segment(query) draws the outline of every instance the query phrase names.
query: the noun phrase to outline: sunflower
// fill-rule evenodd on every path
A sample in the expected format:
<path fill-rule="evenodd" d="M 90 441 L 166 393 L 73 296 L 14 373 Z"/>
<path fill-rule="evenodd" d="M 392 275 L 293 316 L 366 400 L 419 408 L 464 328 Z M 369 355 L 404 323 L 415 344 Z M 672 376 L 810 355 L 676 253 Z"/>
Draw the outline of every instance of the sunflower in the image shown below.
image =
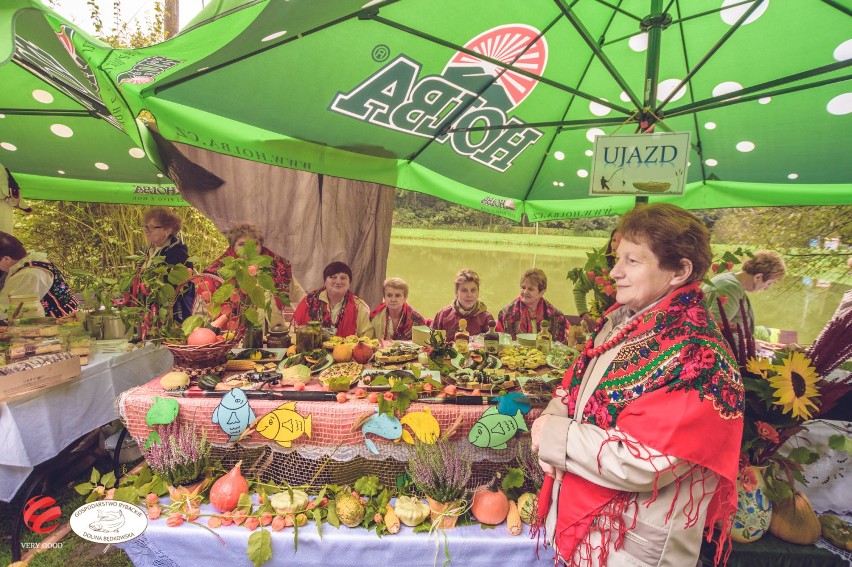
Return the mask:
<path fill-rule="evenodd" d="M 755 375 L 759 375 L 766 379 L 767 376 L 767 371 L 772 369 L 773 365 L 769 359 L 753 357 L 748 359 L 746 367 L 747 371 Z"/>
<path fill-rule="evenodd" d="M 779 398 L 772 403 L 782 406 L 785 414 L 791 411 L 794 418 L 810 419 L 812 415 L 808 407 L 817 409 L 817 405 L 811 399 L 819 396 L 816 384 L 818 377 L 815 370 L 810 364 L 810 360 L 801 353 L 793 351 L 788 358 L 784 359 L 783 364 L 779 366 L 774 366 L 774 370 L 778 375 L 769 378 L 770 384 L 774 390 L 773 396 Z"/>

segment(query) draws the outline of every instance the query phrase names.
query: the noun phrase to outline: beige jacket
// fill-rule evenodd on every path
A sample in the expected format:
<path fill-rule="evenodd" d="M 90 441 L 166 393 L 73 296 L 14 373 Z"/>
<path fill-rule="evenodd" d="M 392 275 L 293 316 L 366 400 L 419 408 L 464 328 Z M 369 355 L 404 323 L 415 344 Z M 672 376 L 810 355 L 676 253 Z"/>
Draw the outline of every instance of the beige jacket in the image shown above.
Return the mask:
<path fill-rule="evenodd" d="M 716 476 L 687 462 L 661 454 L 649 447 L 643 445 L 639 459 L 622 443 L 604 442 L 613 435 L 622 436 L 635 446 L 639 443 L 616 428 L 606 430 L 592 424 L 580 422 L 585 407 L 604 373 L 619 351 L 616 346 L 590 362 L 583 379 L 575 415 L 569 416 L 560 395 L 554 398 L 543 413 L 550 415 L 540 440 L 539 459 L 557 468 L 557 481 L 554 485 L 552 503 L 546 523 L 547 535 L 552 545 L 558 510 L 558 498 L 563 471 L 569 471 L 599 485 L 636 494 L 637 506 L 631 507 L 629 517 L 624 516 L 628 526 L 633 522 L 632 511 L 636 510 L 636 526 L 626 534 L 624 547 L 617 550 L 610 547 L 607 566 L 612 567 L 629 566 L 692 567 L 697 563 L 709 498 L 704 498 L 698 507 L 698 520 L 689 528 L 684 528 L 688 521 L 683 510 L 693 490 L 692 502 L 699 502 L 703 494 L 712 492 L 716 485 Z M 595 346 L 602 344 L 632 319 L 625 307 L 613 312 L 596 338 Z M 679 484 L 674 479 L 692 473 L 706 477 L 704 482 L 690 482 L 689 477 Z M 643 504 L 651 499 L 655 481 L 658 489 L 656 497 L 648 506 Z M 599 544 L 599 534 L 592 532 L 592 545 Z M 585 565 L 597 566 L 597 555 L 593 553 L 593 560 Z M 677 501 L 670 519 L 665 518 Z M 675 471 L 658 474 L 657 469 Z"/>
<path fill-rule="evenodd" d="M 357 334 L 359 337 L 366 336 L 370 338 L 374 338 L 375 334 L 374 330 L 370 321 L 370 309 L 366 302 L 358 296 L 354 296 L 357 309 Z M 340 307 L 343 302 L 339 302 L 334 309 L 330 309 L 332 321 L 336 319 Z M 327 291 L 323 290 L 319 295 L 319 299 L 329 305 Z"/>

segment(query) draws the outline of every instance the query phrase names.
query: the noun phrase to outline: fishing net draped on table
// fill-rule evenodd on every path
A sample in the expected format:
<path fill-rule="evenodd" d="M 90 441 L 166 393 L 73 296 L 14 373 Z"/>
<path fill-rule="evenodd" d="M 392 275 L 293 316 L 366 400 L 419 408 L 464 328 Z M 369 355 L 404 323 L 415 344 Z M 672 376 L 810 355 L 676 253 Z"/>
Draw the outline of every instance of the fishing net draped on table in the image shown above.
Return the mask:
<path fill-rule="evenodd" d="M 353 424 L 367 412 L 374 411 L 376 406 L 363 400 L 353 400 L 343 404 L 332 402 L 295 402 L 295 410 L 306 420 L 310 414 L 311 436 L 303 435 L 292 441 L 291 447 L 284 447 L 255 432 L 239 443 L 229 442 L 229 436 L 210 418 L 221 400 L 215 398 L 181 398 L 177 422 L 182 425 L 190 424 L 199 436 L 203 431 L 213 446 L 213 460 L 221 460 L 226 469 L 240 459 L 244 473 L 265 482 L 288 483 L 294 485 L 352 484 L 360 477 L 367 474 L 377 475 L 385 486 L 396 486 L 397 477 L 405 473 L 412 445 L 403 441 L 391 441 L 372 434 L 366 436 L 376 444 L 378 455 L 371 453 L 365 443 L 365 437 L 361 430 L 351 431 Z M 439 424 L 441 431 L 447 431 L 461 415 L 461 422 L 451 439 L 461 449 L 470 450 L 474 461 L 471 488 L 491 481 L 495 473 L 509 466 L 517 467 L 518 454 L 529 455 L 529 435 L 509 440 L 507 448 L 498 450 L 473 446 L 468 440 L 468 434 L 474 423 L 481 417 L 487 406 L 434 405 L 414 404 L 409 411 L 424 411 L 427 406 Z M 117 401 L 119 413 L 134 438 L 142 444 L 152 429 L 146 425 L 145 417 L 156 396 L 165 397 L 152 382 L 124 393 Z M 287 401 L 277 400 L 250 399 L 250 405 L 257 418 L 277 409 Z M 539 412 L 534 410 L 525 417 L 528 428 Z"/>

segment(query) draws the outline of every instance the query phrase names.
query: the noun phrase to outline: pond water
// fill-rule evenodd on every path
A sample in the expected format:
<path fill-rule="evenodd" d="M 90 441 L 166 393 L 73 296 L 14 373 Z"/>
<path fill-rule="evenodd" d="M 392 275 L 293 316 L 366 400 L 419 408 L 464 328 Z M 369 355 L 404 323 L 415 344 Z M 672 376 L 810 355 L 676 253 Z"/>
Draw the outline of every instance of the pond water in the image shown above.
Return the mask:
<path fill-rule="evenodd" d="M 409 303 L 425 317 L 430 318 L 440 309 L 452 301 L 454 294 L 453 280 L 457 271 L 464 267 L 475 270 L 482 279 L 480 296 L 494 316 L 518 295 L 520 275 L 529 267 L 541 268 L 548 275 L 548 287 L 545 297 L 568 315 L 577 313 L 572 294 L 573 284 L 567 277 L 568 270 L 585 264 L 585 249 L 509 246 L 488 244 L 488 233 L 483 233 L 483 243 L 413 241 L 404 239 L 392 239 L 388 258 L 387 277 L 401 277 L 411 285 Z M 799 343 L 811 343 L 836 309 L 847 286 L 836 284 L 826 287 L 817 287 L 794 281 L 785 281 L 782 285 L 771 288 L 765 292 L 750 294 L 757 325 L 797 331 Z"/>

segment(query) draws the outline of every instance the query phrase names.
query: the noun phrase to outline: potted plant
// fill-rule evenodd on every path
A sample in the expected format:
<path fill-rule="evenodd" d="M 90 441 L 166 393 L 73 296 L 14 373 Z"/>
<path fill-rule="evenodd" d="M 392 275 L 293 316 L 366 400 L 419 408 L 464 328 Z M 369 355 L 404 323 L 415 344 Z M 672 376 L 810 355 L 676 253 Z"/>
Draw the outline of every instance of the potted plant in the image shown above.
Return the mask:
<path fill-rule="evenodd" d="M 433 444 L 416 441 L 411 451 L 408 467 L 409 473 L 416 488 L 424 493 L 428 501 L 433 525 L 447 529 L 455 526 L 459 515 L 466 510 L 466 499 L 469 493 L 468 483 L 472 473 L 472 457 L 469 447 L 455 444 L 445 437 L 441 437 Z"/>
<path fill-rule="evenodd" d="M 211 472 L 211 464 L 210 459 L 211 445 L 207 440 L 205 431 L 199 437 L 192 427 L 183 426 L 177 421 L 167 424 L 158 426 L 160 441 L 142 449 L 145 459 L 152 471 L 169 485 L 172 496 L 185 492 L 193 497 L 197 496 L 209 483 L 209 476 Z"/>
<path fill-rule="evenodd" d="M 75 279 L 75 287 L 81 291 L 82 302 L 78 311 L 86 329 L 97 338 L 119 338 L 113 335 L 125 335 L 125 330 L 118 311 L 115 307 L 114 299 L 120 296 L 120 289 L 119 280 L 114 277 L 97 275 L 84 270 L 72 269 L 69 274 Z M 109 334 L 105 331 L 109 329 Z"/>

